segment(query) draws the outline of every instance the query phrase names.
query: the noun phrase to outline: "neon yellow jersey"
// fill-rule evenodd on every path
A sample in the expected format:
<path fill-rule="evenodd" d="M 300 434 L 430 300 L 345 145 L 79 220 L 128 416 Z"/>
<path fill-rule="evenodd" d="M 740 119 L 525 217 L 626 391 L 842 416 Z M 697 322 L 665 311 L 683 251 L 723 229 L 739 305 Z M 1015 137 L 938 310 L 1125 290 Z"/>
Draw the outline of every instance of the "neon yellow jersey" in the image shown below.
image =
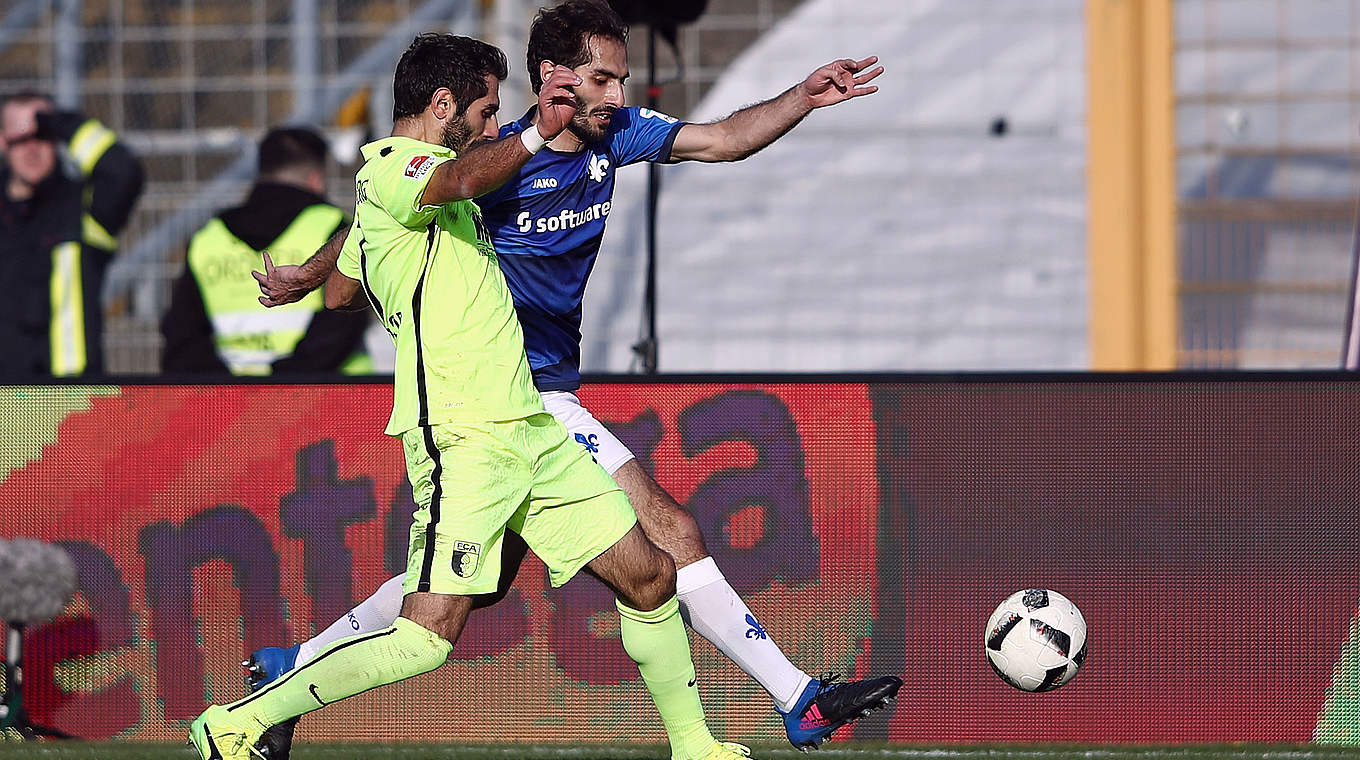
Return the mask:
<path fill-rule="evenodd" d="M 420 198 L 436 166 L 456 158 L 447 148 L 405 137 L 389 137 L 363 146 L 364 163 L 356 177 L 356 211 L 351 231 L 337 265 L 340 272 L 358 281 L 396 345 L 394 406 L 386 432 L 395 436 L 421 425 L 518 420 L 544 410 L 528 369 L 522 333 L 510 294 L 476 204 L 466 199 L 441 206 L 422 206 Z"/>

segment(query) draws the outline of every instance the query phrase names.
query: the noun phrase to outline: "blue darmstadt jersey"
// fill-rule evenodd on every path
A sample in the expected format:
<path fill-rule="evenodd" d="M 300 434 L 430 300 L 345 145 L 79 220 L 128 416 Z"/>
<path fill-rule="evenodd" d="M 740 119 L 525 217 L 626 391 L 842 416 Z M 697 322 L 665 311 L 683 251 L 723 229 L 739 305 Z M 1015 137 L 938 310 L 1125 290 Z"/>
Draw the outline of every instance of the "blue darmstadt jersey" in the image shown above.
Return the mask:
<path fill-rule="evenodd" d="M 599 250 L 612 204 L 616 168 L 641 161 L 667 162 L 675 136 L 683 122 L 646 108 L 625 107 L 614 113 L 606 138 L 575 153 L 560 153 L 544 147 L 504 186 L 478 199 L 523 329 L 527 356 L 538 390 L 575 390 L 580 384 L 580 330 L 583 294 Z M 520 121 L 502 127 L 500 137 L 516 134 L 532 125 L 533 108 Z"/>

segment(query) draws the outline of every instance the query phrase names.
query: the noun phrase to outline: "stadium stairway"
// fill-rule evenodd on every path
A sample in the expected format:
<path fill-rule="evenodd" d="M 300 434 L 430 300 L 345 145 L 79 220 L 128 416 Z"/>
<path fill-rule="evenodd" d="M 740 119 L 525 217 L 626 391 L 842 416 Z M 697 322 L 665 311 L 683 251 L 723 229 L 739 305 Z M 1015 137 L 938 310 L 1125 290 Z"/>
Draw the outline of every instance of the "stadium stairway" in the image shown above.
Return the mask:
<path fill-rule="evenodd" d="M 664 169 L 659 234 L 659 329 L 662 371 L 788 371 L 1082 368 L 1086 361 L 1084 37 L 1081 0 L 953 3 L 946 0 L 809 0 L 739 57 L 698 107 L 694 122 L 717 118 L 783 90 L 834 57 L 879 55 L 887 69 L 877 94 L 814 113 L 776 144 L 744 162 L 719 166 L 683 165 Z M 646 171 L 621 171 L 613 218 L 586 306 L 584 361 L 588 369 L 626 370 L 639 325 Z"/>

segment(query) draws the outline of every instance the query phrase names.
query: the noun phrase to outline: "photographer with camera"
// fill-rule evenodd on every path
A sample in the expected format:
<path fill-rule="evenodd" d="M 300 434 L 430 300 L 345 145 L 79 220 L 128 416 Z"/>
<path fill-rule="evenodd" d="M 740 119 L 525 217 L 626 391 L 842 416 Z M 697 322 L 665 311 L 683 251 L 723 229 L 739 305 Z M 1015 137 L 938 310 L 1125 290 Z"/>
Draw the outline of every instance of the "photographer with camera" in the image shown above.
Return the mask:
<path fill-rule="evenodd" d="M 100 121 L 72 112 L 57 110 L 50 97 L 33 91 L 7 95 L 0 103 L 0 189 L 0 279 L 8 294 L 0 303 L 0 374 L 9 377 L 62 377 L 103 374 L 101 289 L 105 270 L 117 247 L 117 236 L 126 223 L 144 184 L 144 171 L 134 156 Z"/>

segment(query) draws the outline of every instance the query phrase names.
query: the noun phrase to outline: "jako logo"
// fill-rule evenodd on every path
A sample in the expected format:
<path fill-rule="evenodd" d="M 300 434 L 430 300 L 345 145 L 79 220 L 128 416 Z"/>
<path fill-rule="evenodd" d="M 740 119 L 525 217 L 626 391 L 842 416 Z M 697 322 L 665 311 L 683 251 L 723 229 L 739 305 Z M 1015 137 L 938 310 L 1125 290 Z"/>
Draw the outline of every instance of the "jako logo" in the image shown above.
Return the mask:
<path fill-rule="evenodd" d="M 558 182 L 556 178 L 552 177 L 541 177 L 539 178 L 535 178 L 532 183 L 532 188 L 536 189 L 547 188 L 554 188 L 558 187 Z"/>
<path fill-rule="evenodd" d="M 610 160 L 606 157 L 598 154 L 591 156 L 588 166 L 588 173 L 590 178 L 594 181 L 599 182 L 603 182 L 606 176 L 606 172 L 610 165 Z"/>

